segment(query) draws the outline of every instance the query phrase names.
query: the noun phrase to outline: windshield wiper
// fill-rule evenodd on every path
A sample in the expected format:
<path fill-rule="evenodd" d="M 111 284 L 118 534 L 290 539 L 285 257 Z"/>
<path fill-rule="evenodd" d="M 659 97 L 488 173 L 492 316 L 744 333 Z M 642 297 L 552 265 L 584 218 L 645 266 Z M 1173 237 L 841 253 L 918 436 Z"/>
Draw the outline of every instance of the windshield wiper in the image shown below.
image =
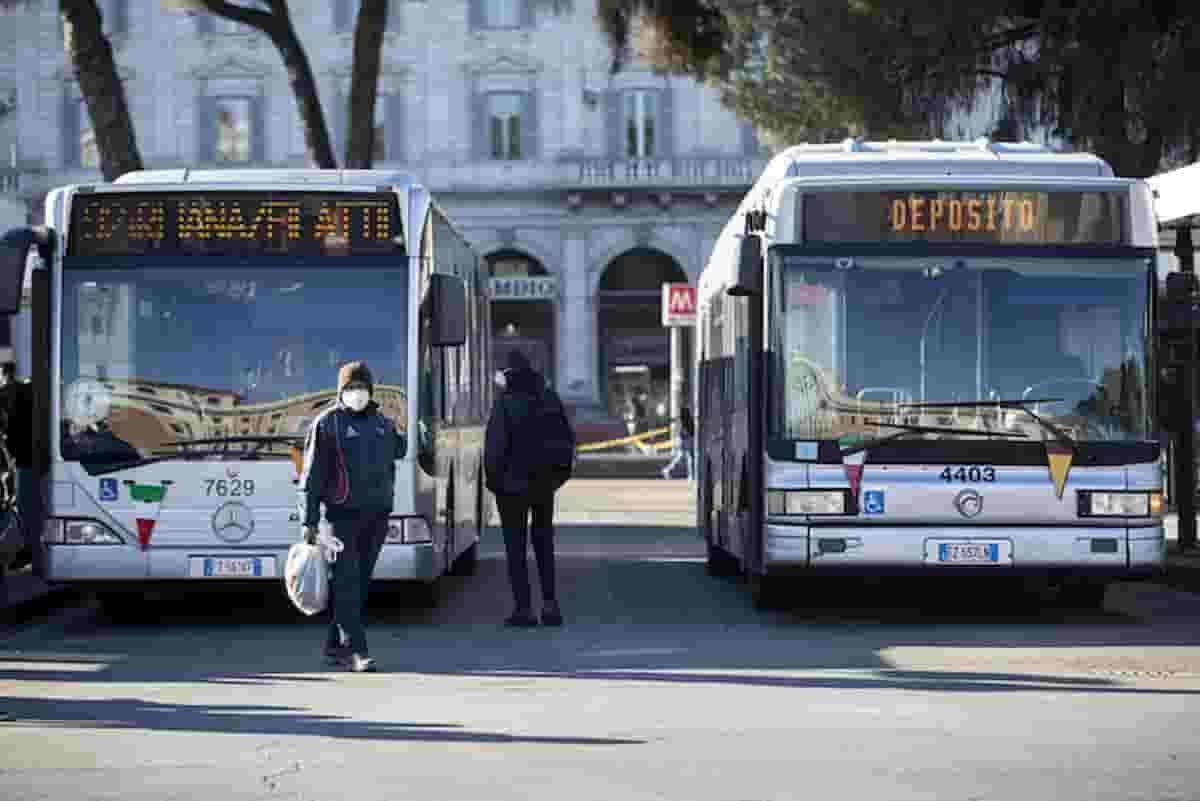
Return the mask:
<path fill-rule="evenodd" d="M 1061 402 L 1063 398 L 1029 398 L 1027 399 L 1002 399 L 982 401 L 942 402 L 932 402 L 897 404 L 901 408 L 911 409 L 934 408 L 980 408 L 993 407 L 1015 409 L 1022 411 L 1044 429 L 1050 433 L 1061 443 L 1072 448 L 1077 442 L 1060 427 L 1043 418 L 1029 409 L 1027 405 L 1043 403 Z"/>
<path fill-rule="evenodd" d="M 306 437 L 302 434 L 294 435 L 239 435 L 173 440 L 160 443 L 162 445 L 182 448 L 181 456 L 188 457 L 221 456 L 236 455 L 243 458 L 247 457 L 256 458 L 264 447 L 279 443 L 287 443 L 293 447 L 301 445 Z M 257 446 L 252 449 L 240 451 L 233 451 L 227 446 L 238 443 L 251 443 Z M 225 448 L 216 448 L 202 451 L 193 449 L 195 445 L 223 445 Z"/>
<path fill-rule="evenodd" d="M 998 437 L 1011 439 L 1028 438 L 1025 433 L 974 429 L 926 426 L 870 420 L 864 420 L 864 424 L 888 428 L 897 428 L 901 430 L 895 434 L 874 438 L 848 448 L 840 449 L 841 454 L 845 456 L 914 434 L 953 434 L 992 437 Z"/>

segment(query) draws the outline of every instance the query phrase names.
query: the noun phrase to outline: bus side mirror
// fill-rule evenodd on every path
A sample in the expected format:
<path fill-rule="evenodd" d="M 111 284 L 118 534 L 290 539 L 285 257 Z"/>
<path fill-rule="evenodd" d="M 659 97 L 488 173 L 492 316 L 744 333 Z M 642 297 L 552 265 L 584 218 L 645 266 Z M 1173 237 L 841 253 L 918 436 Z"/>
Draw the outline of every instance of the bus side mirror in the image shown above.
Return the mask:
<path fill-rule="evenodd" d="M 738 246 L 736 275 L 734 283 L 727 288 L 727 294 L 734 296 L 749 296 L 761 294 L 761 286 L 763 265 L 762 258 L 762 240 L 758 235 L 748 234 L 740 238 Z"/>
<path fill-rule="evenodd" d="M 465 282 L 460 278 L 449 274 L 435 273 L 430 276 L 430 282 L 427 298 L 431 315 L 431 344 L 436 347 L 451 347 L 463 345 L 466 340 L 466 331 L 467 303 Z"/>
<path fill-rule="evenodd" d="M 27 260 L 30 249 L 36 245 L 43 260 L 49 262 L 52 239 L 50 229 L 25 226 L 8 231 L 0 239 L 0 315 L 14 315 L 19 312 Z"/>

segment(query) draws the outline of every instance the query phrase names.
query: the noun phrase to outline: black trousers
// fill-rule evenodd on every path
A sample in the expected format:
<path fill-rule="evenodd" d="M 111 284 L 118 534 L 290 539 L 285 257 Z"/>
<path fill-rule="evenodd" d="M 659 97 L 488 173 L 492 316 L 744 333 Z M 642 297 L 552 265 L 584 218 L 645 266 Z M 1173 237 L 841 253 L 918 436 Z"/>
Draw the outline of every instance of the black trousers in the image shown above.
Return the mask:
<path fill-rule="evenodd" d="M 553 492 L 535 497 L 498 495 L 497 500 L 504 536 L 509 576 L 517 612 L 529 612 L 532 608 L 532 594 L 527 561 L 528 544 L 531 539 L 536 560 L 543 602 L 552 602 L 556 600 L 553 515 L 554 497 Z"/>
<path fill-rule="evenodd" d="M 368 649 L 365 633 L 366 608 L 370 581 L 387 533 L 387 515 L 363 515 L 332 523 L 333 535 L 343 542 L 344 546 L 336 561 L 330 565 L 330 596 L 329 600 L 330 624 L 325 645 L 330 648 L 340 642 L 340 633 L 344 633 L 352 652 L 367 655 Z"/>

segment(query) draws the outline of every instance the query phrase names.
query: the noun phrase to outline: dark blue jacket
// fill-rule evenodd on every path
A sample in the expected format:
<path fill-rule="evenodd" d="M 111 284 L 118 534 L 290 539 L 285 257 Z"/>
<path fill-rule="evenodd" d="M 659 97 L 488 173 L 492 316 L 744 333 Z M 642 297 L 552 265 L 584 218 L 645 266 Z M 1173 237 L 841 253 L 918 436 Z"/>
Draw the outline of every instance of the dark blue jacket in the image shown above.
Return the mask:
<path fill-rule="evenodd" d="M 392 511 L 394 499 L 395 461 L 405 455 L 405 441 L 390 418 L 378 412 L 378 405 L 372 401 L 362 412 L 355 412 L 339 402 L 322 412 L 312 423 L 306 442 L 303 471 L 299 484 L 299 509 L 303 526 L 316 526 L 320 518 L 320 503 L 326 504 L 325 516 L 330 522 L 367 514 L 387 515 Z"/>
<path fill-rule="evenodd" d="M 538 496 L 555 492 L 567 478 L 546 472 L 534 462 L 538 453 L 536 441 L 520 441 L 522 430 L 539 405 L 547 403 L 558 406 L 558 411 L 566 421 L 566 412 L 557 394 L 549 388 L 540 373 L 526 369 L 504 371 L 506 384 L 504 390 L 496 399 L 487 425 L 484 456 L 485 484 L 494 494 L 510 496 L 534 495 Z"/>

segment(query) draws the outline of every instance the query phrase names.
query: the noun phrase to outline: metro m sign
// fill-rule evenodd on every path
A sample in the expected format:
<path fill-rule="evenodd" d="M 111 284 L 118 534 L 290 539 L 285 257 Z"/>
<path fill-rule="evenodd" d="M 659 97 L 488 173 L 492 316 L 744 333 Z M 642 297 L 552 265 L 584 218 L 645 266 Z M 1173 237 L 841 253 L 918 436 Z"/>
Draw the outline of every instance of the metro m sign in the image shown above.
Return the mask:
<path fill-rule="evenodd" d="M 667 327 L 686 326 L 696 325 L 696 290 L 687 283 L 663 283 L 662 288 L 662 325 Z"/>

